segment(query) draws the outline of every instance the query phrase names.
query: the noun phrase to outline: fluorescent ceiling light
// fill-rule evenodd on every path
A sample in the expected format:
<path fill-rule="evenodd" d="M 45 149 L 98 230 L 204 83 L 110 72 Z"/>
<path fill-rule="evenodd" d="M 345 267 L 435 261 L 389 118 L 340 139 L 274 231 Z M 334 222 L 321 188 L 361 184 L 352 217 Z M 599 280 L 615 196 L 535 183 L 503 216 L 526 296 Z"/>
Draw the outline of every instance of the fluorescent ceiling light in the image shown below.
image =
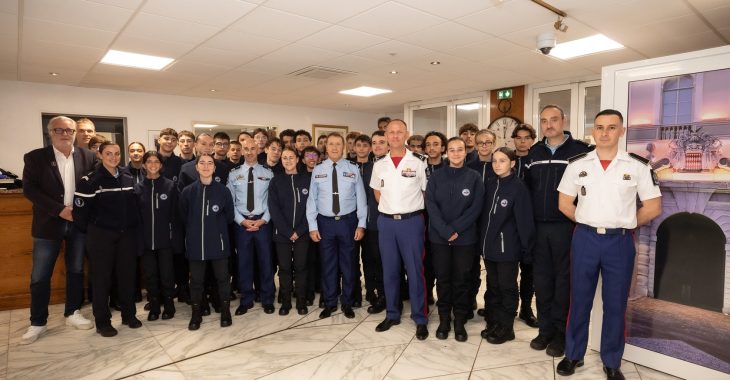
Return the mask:
<path fill-rule="evenodd" d="M 476 110 L 480 108 L 480 104 L 478 103 L 472 103 L 470 104 L 463 104 L 457 105 L 457 109 L 462 110 L 468 111 L 469 110 Z"/>
<path fill-rule="evenodd" d="M 368 97 L 386 93 L 391 93 L 391 90 L 374 88 L 365 86 L 363 86 L 356 88 L 347 90 L 339 91 L 340 94 L 344 94 L 357 96 Z"/>
<path fill-rule="evenodd" d="M 197 123 L 193 125 L 195 129 L 196 128 L 213 128 L 219 126 L 216 124 L 207 124 Z"/>
<path fill-rule="evenodd" d="M 554 47 L 550 53 L 550 55 L 560 59 L 570 59 L 575 57 L 624 48 L 624 46 L 613 40 L 601 34 L 598 34 L 593 36 L 567 42 L 558 44 Z"/>
<path fill-rule="evenodd" d="M 113 50 L 109 50 L 106 55 L 102 58 L 101 63 L 121 66 L 153 70 L 161 70 L 170 64 L 174 59 L 165 57 L 161 57 Z"/>

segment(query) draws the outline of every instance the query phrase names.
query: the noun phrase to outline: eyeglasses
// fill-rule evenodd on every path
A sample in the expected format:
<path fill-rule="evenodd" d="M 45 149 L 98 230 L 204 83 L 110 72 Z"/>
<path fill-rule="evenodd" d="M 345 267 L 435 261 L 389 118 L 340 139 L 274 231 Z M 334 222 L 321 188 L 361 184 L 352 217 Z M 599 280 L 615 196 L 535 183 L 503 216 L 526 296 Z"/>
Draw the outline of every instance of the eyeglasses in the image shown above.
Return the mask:
<path fill-rule="evenodd" d="M 76 130 L 75 129 L 67 128 L 66 129 L 60 128 L 53 128 L 52 131 L 57 135 L 61 135 L 65 134 L 67 135 L 71 135 L 75 134 Z"/>
<path fill-rule="evenodd" d="M 220 147 L 224 146 L 228 146 L 229 144 L 230 143 L 220 142 L 216 142 L 215 141 L 214 146 Z"/>
<path fill-rule="evenodd" d="M 477 140 L 476 145 L 485 146 L 490 146 L 494 145 L 494 142 L 490 141 L 478 141 Z"/>

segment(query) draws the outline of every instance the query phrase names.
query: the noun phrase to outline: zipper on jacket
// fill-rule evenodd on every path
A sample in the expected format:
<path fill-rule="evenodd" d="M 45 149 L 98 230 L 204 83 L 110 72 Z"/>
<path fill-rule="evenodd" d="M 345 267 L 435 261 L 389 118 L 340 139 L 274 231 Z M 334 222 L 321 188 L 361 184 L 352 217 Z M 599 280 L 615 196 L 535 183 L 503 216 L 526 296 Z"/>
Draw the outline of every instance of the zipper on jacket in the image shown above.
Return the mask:
<path fill-rule="evenodd" d="M 291 175 L 291 185 L 293 193 L 293 212 L 292 225 L 292 229 L 295 230 L 296 211 L 298 200 L 298 192 L 294 185 L 294 175 Z"/>
<path fill-rule="evenodd" d="M 499 190 L 500 181 L 497 178 L 497 186 L 493 195 L 493 200 L 488 213 L 488 221 L 487 226 L 485 231 L 485 235 L 483 241 L 483 245 L 482 252 L 485 257 L 486 255 L 486 248 L 485 250 L 486 241 L 491 221 L 492 209 L 494 209 L 494 213 L 496 214 L 496 209 L 495 205 L 497 200 L 497 194 Z"/>
<path fill-rule="evenodd" d="M 224 242 L 222 234 L 220 234 L 221 250 L 222 251 L 224 251 Z"/>
<path fill-rule="evenodd" d="M 169 235 L 171 242 L 173 238 L 172 235 L 172 223 L 169 223 Z"/>
<path fill-rule="evenodd" d="M 504 253 L 505 251 L 504 241 L 504 237 L 503 232 L 500 232 L 501 242 L 501 252 Z"/>
<path fill-rule="evenodd" d="M 151 236 L 152 250 L 155 250 L 155 185 L 154 180 L 151 180 L 152 184 L 151 199 L 151 204 L 152 207 L 151 212 L 151 218 L 152 222 L 150 227 L 152 235 Z"/>
<path fill-rule="evenodd" d="M 201 256 L 201 260 L 204 260 L 204 249 L 205 251 L 204 244 L 204 224 L 205 216 L 207 213 L 205 203 L 206 199 L 205 201 L 206 186 L 203 186 L 203 190 L 201 206 Z"/>

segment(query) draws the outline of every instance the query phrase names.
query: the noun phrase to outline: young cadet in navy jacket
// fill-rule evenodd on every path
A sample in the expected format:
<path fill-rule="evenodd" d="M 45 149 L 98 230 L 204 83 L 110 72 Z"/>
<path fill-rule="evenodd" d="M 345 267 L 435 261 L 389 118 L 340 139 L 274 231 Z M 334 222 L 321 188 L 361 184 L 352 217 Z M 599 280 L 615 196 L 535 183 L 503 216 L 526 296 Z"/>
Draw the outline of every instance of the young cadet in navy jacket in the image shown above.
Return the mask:
<path fill-rule="evenodd" d="M 274 227 L 273 240 L 275 244 L 279 267 L 280 292 L 282 301 L 282 305 L 279 311 L 279 315 L 287 315 L 291 309 L 292 273 L 296 276 L 295 284 L 296 306 L 299 316 L 308 314 L 306 294 L 308 272 L 307 263 L 307 253 L 309 245 L 308 223 L 306 217 L 306 206 L 311 178 L 311 174 L 305 171 L 301 173 L 297 172 L 298 157 L 294 149 L 287 147 L 282 152 L 281 161 L 285 170 L 284 174 L 275 175 L 269 186 L 268 204 L 271 221 Z M 292 260 L 295 265 L 292 269 Z"/>
<path fill-rule="evenodd" d="M 479 216 L 484 196 L 484 186 L 478 173 L 464 166 L 466 155 L 466 145 L 460 137 L 452 137 L 447 144 L 447 156 L 450 164 L 434 172 L 428 182 L 426 192 L 426 207 L 429 217 L 428 237 L 431 244 L 432 261 L 436 278 L 437 304 L 440 322 L 435 334 L 438 339 L 446 339 L 450 330 L 451 314 L 453 310 L 455 337 L 457 341 L 466 341 L 467 335 L 464 325 L 472 305 L 470 286 L 470 281 L 478 236 L 476 222 Z"/>
<path fill-rule="evenodd" d="M 503 147 L 494 151 L 492 164 L 497 177 L 488 180 L 486 186 L 486 194 L 480 226 L 480 247 L 487 271 L 487 317 L 487 328 L 480 333 L 489 343 L 498 344 L 515 339 L 513 324 L 519 298 L 517 285 L 518 265 L 521 260 L 528 262 L 532 261 L 531 255 L 535 229 L 529 192 L 524 184 L 511 169 L 515 166 L 516 156 L 511 149 Z"/>
<path fill-rule="evenodd" d="M 75 225 L 82 231 L 87 232 L 86 244 L 90 259 L 93 290 L 93 310 L 97 332 L 104 337 L 116 336 L 117 332 L 111 325 L 111 316 L 109 308 L 109 300 L 112 274 L 116 272 L 118 299 L 122 315 L 122 323 L 132 328 L 138 328 L 143 325 L 136 317 L 136 311 L 134 299 L 138 246 L 138 227 L 140 223 L 137 200 L 133 192 L 133 177 L 121 172 L 118 166 L 120 161 L 120 146 L 107 140 L 101 144 L 99 150 L 102 160 L 98 168 L 80 180 L 75 193 L 73 215 Z"/>
<path fill-rule="evenodd" d="M 380 214 L 378 210 L 378 203 L 375 197 L 373 189 L 369 186 L 365 186 L 365 190 L 368 210 L 366 222 L 366 233 L 364 239 L 363 253 L 371 263 L 370 267 L 365 267 L 366 284 L 368 281 L 373 285 L 374 297 L 368 300 L 371 304 L 367 309 L 368 314 L 376 314 L 381 312 L 386 309 L 382 262 L 379 244 L 379 237 L 377 221 Z M 369 184 L 372 176 L 374 164 L 388 153 L 388 146 L 384 131 L 380 130 L 371 134 L 371 148 L 374 155 L 374 160 L 363 165 L 363 183 Z"/>
<path fill-rule="evenodd" d="M 173 261 L 173 231 L 177 217 L 178 207 L 178 194 L 175 184 L 172 180 L 161 176 L 162 162 L 162 155 L 154 151 L 147 151 L 141 159 L 147 177 L 135 185 L 134 189 L 140 209 L 142 229 L 143 250 L 141 260 L 150 308 L 147 321 L 153 321 L 159 319 L 161 299 L 164 304 L 163 320 L 172 319 L 176 311 L 173 300 L 175 289 Z"/>
<path fill-rule="evenodd" d="M 221 327 L 226 327 L 232 324 L 229 299 L 230 287 L 228 260 L 230 253 L 228 226 L 234 219 L 233 201 L 231 194 L 225 186 L 215 181 L 213 177 L 216 166 L 211 154 L 200 154 L 194 162 L 200 178 L 183 189 L 180 198 L 180 208 L 181 218 L 186 230 L 186 255 L 189 261 L 192 314 L 188 330 L 198 330 L 202 321 L 202 310 L 203 292 L 206 267 L 206 262 L 210 262 L 218 288 L 219 296 L 221 300 Z"/>

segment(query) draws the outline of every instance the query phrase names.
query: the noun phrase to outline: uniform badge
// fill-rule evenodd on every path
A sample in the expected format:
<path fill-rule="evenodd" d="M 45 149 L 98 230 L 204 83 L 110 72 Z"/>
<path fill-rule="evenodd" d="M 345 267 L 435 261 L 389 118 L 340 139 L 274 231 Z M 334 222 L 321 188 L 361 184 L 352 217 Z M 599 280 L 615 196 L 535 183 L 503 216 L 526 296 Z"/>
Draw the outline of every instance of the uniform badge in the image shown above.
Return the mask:
<path fill-rule="evenodd" d="M 380 186 L 383 187 L 384 187 L 384 181 L 385 180 L 381 179 L 381 183 Z"/>
<path fill-rule="evenodd" d="M 631 180 L 631 175 L 626 173 L 624 174 L 623 175 L 623 180 Z"/>
<path fill-rule="evenodd" d="M 356 176 L 354 172 L 344 172 L 342 173 L 344 177 L 351 178 L 355 178 Z"/>
<path fill-rule="evenodd" d="M 51 164 L 52 167 L 56 167 L 57 165 L 56 161 L 52 161 Z"/>
<path fill-rule="evenodd" d="M 215 181 L 220 183 L 221 182 L 221 178 L 217 176 L 215 177 Z"/>
<path fill-rule="evenodd" d="M 581 186 L 581 194 L 582 196 L 586 196 L 586 190 L 585 186 Z"/>
<path fill-rule="evenodd" d="M 656 173 L 653 169 L 650 169 L 650 170 L 652 181 L 655 186 L 659 186 L 659 181 L 658 177 Z"/>
<path fill-rule="evenodd" d="M 587 176 L 587 172 L 586 171 L 582 171 L 579 173 L 579 177 L 585 177 Z"/>
<path fill-rule="evenodd" d="M 168 197 L 167 194 L 161 194 L 160 197 L 161 200 L 167 200 Z"/>
<path fill-rule="evenodd" d="M 462 191 L 462 195 L 465 196 L 465 197 L 470 195 L 470 190 L 468 189 L 463 189 Z"/>
<path fill-rule="evenodd" d="M 308 190 L 307 188 L 303 188 L 301 191 L 303 195 L 307 195 L 308 194 Z"/>
<path fill-rule="evenodd" d="M 84 203 L 83 199 L 79 198 L 76 198 L 74 201 L 75 206 L 80 207 L 84 207 Z"/>
<path fill-rule="evenodd" d="M 319 174 L 315 175 L 315 178 L 327 178 L 327 174 L 325 173 L 323 174 Z"/>
<path fill-rule="evenodd" d="M 271 179 L 268 177 L 257 177 L 257 179 L 259 179 L 261 181 L 268 181 Z"/>
<path fill-rule="evenodd" d="M 178 177 L 177 176 L 173 176 L 172 180 L 175 181 L 179 180 L 178 179 Z"/>
<path fill-rule="evenodd" d="M 500 201 L 500 205 L 503 207 L 507 207 L 508 203 L 509 203 L 508 200 L 504 199 Z"/>
<path fill-rule="evenodd" d="M 402 170 L 401 174 L 403 177 L 410 178 L 416 177 L 416 171 L 410 168 L 404 168 L 406 169 Z"/>
<path fill-rule="evenodd" d="M 239 180 L 243 180 L 244 178 L 244 176 L 240 174 L 234 179 L 238 181 Z"/>
<path fill-rule="evenodd" d="M 219 207 L 218 205 L 214 205 L 213 204 L 212 209 L 214 212 L 218 212 L 219 211 Z"/>

